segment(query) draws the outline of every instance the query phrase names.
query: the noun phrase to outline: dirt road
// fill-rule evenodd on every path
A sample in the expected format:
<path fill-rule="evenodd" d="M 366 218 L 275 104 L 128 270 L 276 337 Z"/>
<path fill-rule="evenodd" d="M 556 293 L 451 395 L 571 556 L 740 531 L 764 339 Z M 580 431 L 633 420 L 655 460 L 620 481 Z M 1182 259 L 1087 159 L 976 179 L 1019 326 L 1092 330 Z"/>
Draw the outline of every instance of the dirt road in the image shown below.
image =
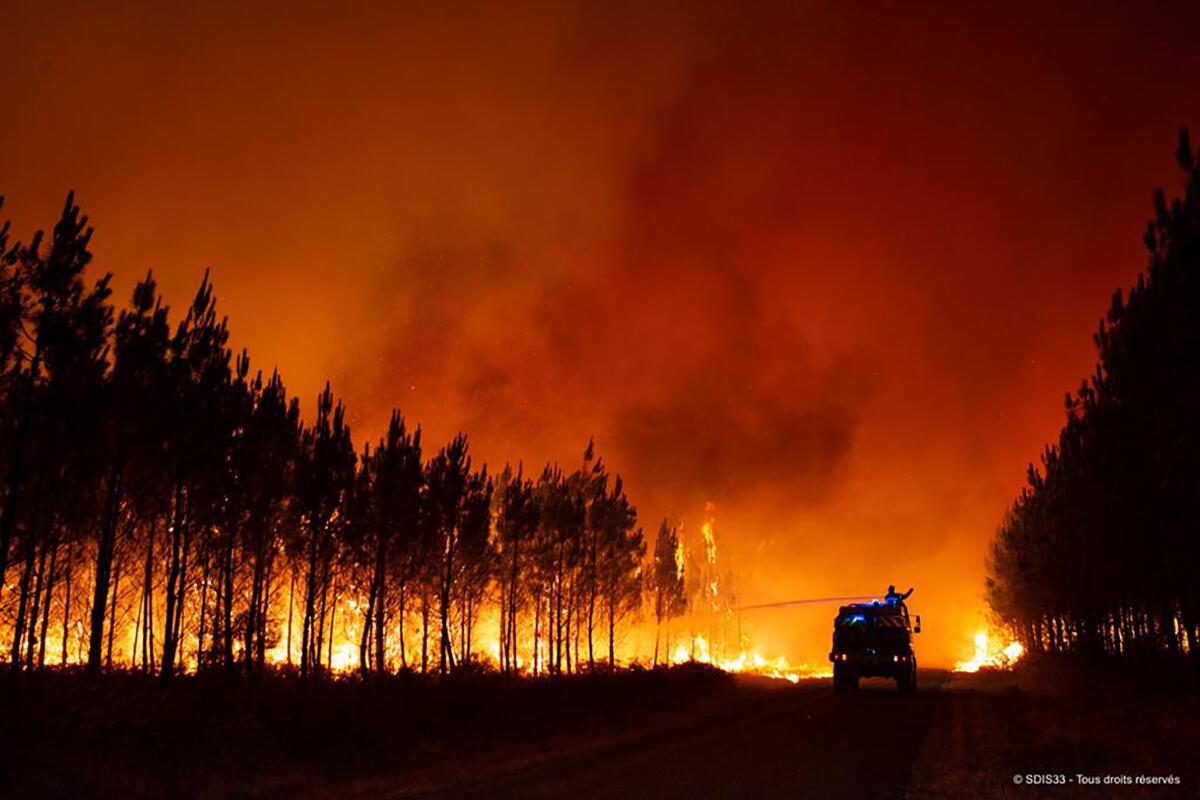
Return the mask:
<path fill-rule="evenodd" d="M 917 800 L 1068 798 L 1097 796 L 1091 781 L 1123 776 L 1133 781 L 1119 789 L 1122 799 L 1194 796 L 1200 783 L 1200 696 L 1051 664 L 1017 671 L 966 676 L 924 671 L 917 695 L 899 695 L 888 681 L 867 681 L 855 695 L 835 696 L 829 681 L 787 682 L 731 676 L 702 667 L 521 680 L 492 675 L 439 677 L 407 675 L 374 682 L 336 681 L 303 688 L 284 678 L 252 685 L 213 679 L 181 681 L 165 694 L 152 676 L 109 675 L 96 682 L 80 675 L 47 673 L 0 681 L 0 703 L 14 722 L 0 730 L 0 797 L 358 798 L 372 800 L 434 797 L 708 798 L 913 798 Z M 1025 775 L 1069 776 L 1051 792 Z M 1148 785 L 1146 779 L 1173 777 L 1172 787 Z"/>
<path fill-rule="evenodd" d="M 470 777 L 411 792 L 401 792 L 400 796 L 521 797 L 903 797 L 924 737 L 945 700 L 941 687 L 945 675 L 931 672 L 916 695 L 899 695 L 890 681 L 864 681 L 862 690 L 848 696 L 836 696 L 826 682 L 745 692 L 723 703 L 649 724 L 636 731 L 516 764 L 497 764 Z"/>
<path fill-rule="evenodd" d="M 1106 776 L 1176 776 L 1181 782 L 1173 786 L 1121 785 L 1122 798 L 1193 797 L 1200 780 L 1193 757 L 1200 742 L 1196 697 L 1174 699 L 1094 686 L 1022 686 L 1023 679 L 1011 675 L 965 676 L 923 671 L 918 694 L 899 695 L 890 681 L 864 681 L 860 692 L 837 696 L 827 681 L 792 686 L 747 684 L 709 704 L 701 700 L 663 715 L 636 717 L 628 724 L 549 745 L 534 755 L 460 760 L 457 772 L 432 783 L 363 793 L 370 797 L 775 798 L 1005 798 L 1013 800 L 1051 796 L 1063 800 L 1112 794 L 1080 782 L 1080 772 L 1101 781 Z M 1060 774 L 1068 781 L 1051 789 L 1014 782 L 1014 775 Z"/>

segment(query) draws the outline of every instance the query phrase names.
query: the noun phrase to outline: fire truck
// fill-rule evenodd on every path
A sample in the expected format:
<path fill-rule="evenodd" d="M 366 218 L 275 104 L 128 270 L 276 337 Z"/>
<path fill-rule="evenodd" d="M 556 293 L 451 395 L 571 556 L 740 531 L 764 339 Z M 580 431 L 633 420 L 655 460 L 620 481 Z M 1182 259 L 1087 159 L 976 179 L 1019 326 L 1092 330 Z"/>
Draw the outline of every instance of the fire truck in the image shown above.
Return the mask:
<path fill-rule="evenodd" d="M 855 603 L 841 606 L 834 620 L 833 644 L 829 657 L 833 664 L 835 692 L 842 693 L 857 689 L 860 678 L 871 677 L 894 678 L 900 693 L 915 692 L 917 685 L 917 661 L 912 645 L 912 637 L 921 631 L 919 614 L 910 622 L 908 609 L 902 602 L 894 603 L 876 600 L 868 603 Z"/>

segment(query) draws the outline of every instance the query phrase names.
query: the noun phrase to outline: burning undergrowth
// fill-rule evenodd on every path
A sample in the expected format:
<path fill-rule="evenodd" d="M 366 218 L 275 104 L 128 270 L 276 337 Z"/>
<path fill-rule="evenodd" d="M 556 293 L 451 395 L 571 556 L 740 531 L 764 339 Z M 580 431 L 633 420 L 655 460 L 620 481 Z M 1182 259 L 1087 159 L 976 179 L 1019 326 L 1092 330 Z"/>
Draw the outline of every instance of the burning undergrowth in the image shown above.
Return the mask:
<path fill-rule="evenodd" d="M 963 673 L 974 673 L 983 670 L 1011 670 L 1024 655 L 1024 646 L 1019 642 L 994 632 L 978 631 L 974 638 L 974 654 L 970 659 L 957 662 L 953 671 Z M 1002 644 L 1007 638 L 1008 644 Z"/>

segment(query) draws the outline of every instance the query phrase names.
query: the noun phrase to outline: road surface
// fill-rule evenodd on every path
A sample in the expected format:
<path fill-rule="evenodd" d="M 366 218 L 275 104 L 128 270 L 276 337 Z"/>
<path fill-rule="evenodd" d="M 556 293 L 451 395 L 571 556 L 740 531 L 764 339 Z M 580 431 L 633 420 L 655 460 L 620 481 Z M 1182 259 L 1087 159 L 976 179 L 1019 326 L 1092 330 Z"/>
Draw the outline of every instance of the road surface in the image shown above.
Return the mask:
<path fill-rule="evenodd" d="M 1052 793 L 1056 800 L 1096 796 L 1095 787 L 1081 777 L 1174 778 L 1174 786 L 1122 786 L 1121 798 L 1196 796 L 1200 780 L 1200 696 L 1095 675 L 1057 664 L 1018 671 L 965 676 L 923 671 L 917 695 L 899 695 L 889 681 L 867 680 L 857 694 L 835 696 L 828 680 L 791 684 L 686 668 L 529 681 L 470 675 L 446 680 L 411 675 L 377 682 L 333 682 L 301 689 L 284 679 L 255 686 L 212 680 L 182 681 L 165 695 L 151 676 L 108 675 L 97 681 L 70 672 L 29 675 L 0 683 L 0 701 L 13 723 L 0 728 L 0 797 L 144 798 L 197 797 L 388 799 L 460 797 L 681 798 L 998 798 L 1020 800 L 1050 796 L 1026 776 L 1061 774 L 1069 779 Z"/>
<path fill-rule="evenodd" d="M 921 692 L 901 696 L 890 681 L 864 681 L 861 691 L 844 696 L 834 695 L 828 682 L 808 682 L 799 686 L 748 691 L 715 704 L 639 725 L 638 729 L 596 739 L 515 763 L 496 763 L 432 786 L 410 787 L 390 795 L 396 797 L 680 797 L 903 798 L 922 742 L 947 698 L 941 690 L 945 674 L 924 674 Z"/>

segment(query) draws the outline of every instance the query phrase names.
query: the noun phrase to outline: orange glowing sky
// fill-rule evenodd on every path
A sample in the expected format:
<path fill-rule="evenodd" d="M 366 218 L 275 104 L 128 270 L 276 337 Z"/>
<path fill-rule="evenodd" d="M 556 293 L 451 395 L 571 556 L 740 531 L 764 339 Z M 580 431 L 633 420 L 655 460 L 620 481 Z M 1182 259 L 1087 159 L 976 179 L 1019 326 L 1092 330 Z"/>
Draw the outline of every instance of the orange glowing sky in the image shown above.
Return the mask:
<path fill-rule="evenodd" d="M 1154 186 L 1176 187 L 1171 153 L 1179 125 L 1199 124 L 1197 12 L 1157 7 L 1108 14 L 1095 3 L 987 14 L 952 3 L 775 3 L 642 4 L 351 4 L 334 12 L 305 4 L 81 7 L 27 3 L 2 10 L 5 123 L 0 128 L 0 188 L 19 234 L 50 223 L 70 187 L 94 220 L 97 263 L 115 274 L 120 299 L 150 266 L 178 308 L 210 265 L 236 339 L 263 369 L 276 364 L 308 406 L 327 375 L 347 401 L 358 437 L 378 435 L 393 404 L 424 425 L 431 443 L 466 429 L 481 459 L 574 462 L 591 433 L 638 503 L 648 529 L 665 513 L 694 528 L 710 499 L 746 602 L 881 590 L 888 582 L 918 586 L 912 606 L 925 617 L 925 662 L 967 657 L 981 602 L 984 548 L 1030 461 L 1058 428 L 1062 395 L 1092 369 L 1091 332 L 1114 288 L 1129 284 L 1145 262 L 1139 241 Z M 765 646 L 814 663 L 825 657 L 831 609 L 779 612 L 753 621 Z"/>

